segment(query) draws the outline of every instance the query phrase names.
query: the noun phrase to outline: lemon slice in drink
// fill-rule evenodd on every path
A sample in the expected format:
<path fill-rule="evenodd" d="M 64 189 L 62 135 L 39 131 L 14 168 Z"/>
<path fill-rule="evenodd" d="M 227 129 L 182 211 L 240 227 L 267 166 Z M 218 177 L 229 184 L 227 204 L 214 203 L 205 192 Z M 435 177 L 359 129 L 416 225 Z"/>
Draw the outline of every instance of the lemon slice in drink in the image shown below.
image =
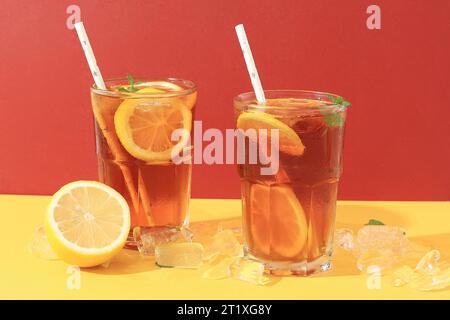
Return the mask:
<path fill-rule="evenodd" d="M 184 90 L 182 87 L 172 82 L 164 81 L 151 81 L 149 82 L 145 82 L 143 85 L 158 89 L 166 90 L 170 92 L 179 92 Z M 197 92 L 195 91 L 187 95 L 184 95 L 179 97 L 173 98 L 179 101 L 184 104 L 187 108 L 191 110 L 195 106 L 197 98 Z"/>
<path fill-rule="evenodd" d="M 268 255 L 272 253 L 278 254 L 284 258 L 292 258 L 300 254 L 307 244 L 308 229 L 308 225 L 304 211 L 295 194 L 290 187 L 281 185 L 279 186 L 269 186 L 258 184 L 252 184 L 250 192 L 250 200 L 251 204 L 250 221 L 251 221 L 250 230 L 254 244 L 257 250 Z"/>
<path fill-rule="evenodd" d="M 138 159 L 148 162 L 164 162 L 170 160 L 172 153 L 178 154 L 188 142 L 191 130 L 192 114 L 188 107 L 177 99 L 156 97 L 152 98 L 126 99 L 121 104 L 117 110 L 114 117 L 114 122 L 117 135 L 124 148 L 133 156 Z M 161 93 L 166 91 L 150 87 L 137 91 L 137 93 Z M 177 141 L 172 141 L 172 132 L 177 129 L 183 129 Z"/>
<path fill-rule="evenodd" d="M 298 157 L 304 153 L 305 147 L 300 138 L 293 129 L 273 116 L 264 112 L 250 111 L 248 112 L 244 112 L 240 114 L 237 120 L 237 128 L 245 130 L 250 129 L 256 129 L 254 130 L 264 129 L 268 130 L 268 135 L 270 140 L 270 129 L 279 129 L 279 146 L 280 150 L 287 153 Z"/>
<path fill-rule="evenodd" d="M 116 191 L 110 187 L 96 181 L 77 181 L 65 185 L 53 195 L 45 219 L 45 229 L 48 240 L 52 248 L 59 257 L 67 263 L 83 267 L 92 267 L 106 262 L 122 249 L 128 236 L 130 225 L 130 215 L 129 208 L 124 198 Z"/>
<path fill-rule="evenodd" d="M 143 85 L 147 87 L 146 89 L 154 89 L 152 88 L 159 89 L 173 91 L 180 91 L 184 90 L 178 85 L 174 83 L 165 81 L 150 81 L 142 84 Z"/>

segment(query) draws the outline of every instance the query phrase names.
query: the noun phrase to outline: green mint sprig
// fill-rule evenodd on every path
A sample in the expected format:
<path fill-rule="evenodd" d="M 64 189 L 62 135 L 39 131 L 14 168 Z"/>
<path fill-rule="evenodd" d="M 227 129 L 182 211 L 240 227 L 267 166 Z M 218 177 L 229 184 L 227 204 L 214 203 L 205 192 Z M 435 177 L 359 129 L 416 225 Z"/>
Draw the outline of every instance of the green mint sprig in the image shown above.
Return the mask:
<path fill-rule="evenodd" d="M 378 220 L 374 219 L 370 219 L 366 225 L 385 225 L 384 223 Z"/>
<path fill-rule="evenodd" d="M 138 85 L 142 83 L 140 82 L 136 82 L 131 74 L 128 74 L 127 77 L 129 84 L 128 86 L 123 86 L 118 88 L 118 91 L 131 93 L 135 92 L 139 90 L 135 85 Z"/>
<path fill-rule="evenodd" d="M 327 95 L 327 96 L 333 103 L 347 107 L 351 105 L 351 103 L 347 101 L 341 96 L 339 96 Z"/>
<path fill-rule="evenodd" d="M 330 114 L 325 114 L 324 116 L 324 120 L 326 124 L 330 127 L 339 127 L 343 126 L 344 122 L 344 120 L 342 116 L 340 114 L 336 113 L 332 113 Z"/>
<path fill-rule="evenodd" d="M 379 220 L 374 219 L 370 219 L 367 224 L 364 225 L 369 226 L 384 226 L 385 224 Z M 406 232 L 403 232 L 403 235 L 406 235 Z"/>
<path fill-rule="evenodd" d="M 325 113 L 324 111 L 324 120 L 326 124 L 330 127 L 339 127 L 343 126 L 345 121 L 340 113 Z M 346 107 L 350 106 L 351 104 L 342 97 L 341 96 L 327 95 L 328 98 L 335 104 L 340 105 Z"/>

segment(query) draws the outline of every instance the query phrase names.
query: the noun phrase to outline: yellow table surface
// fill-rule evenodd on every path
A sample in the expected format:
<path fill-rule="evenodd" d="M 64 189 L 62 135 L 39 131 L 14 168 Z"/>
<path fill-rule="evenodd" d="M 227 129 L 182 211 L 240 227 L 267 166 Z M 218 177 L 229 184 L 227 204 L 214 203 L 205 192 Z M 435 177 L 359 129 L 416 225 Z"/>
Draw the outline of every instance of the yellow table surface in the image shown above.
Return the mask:
<path fill-rule="evenodd" d="M 156 267 L 151 259 L 139 257 L 138 253 L 130 250 L 123 250 L 112 262 L 109 268 L 100 267 L 82 270 L 80 276 L 80 289 L 68 290 L 66 283 L 69 277 L 67 265 L 61 261 L 49 261 L 36 258 L 29 253 L 27 247 L 34 231 L 42 222 L 44 211 L 51 197 L 43 196 L 28 196 L 0 195 L 1 228 L 0 239 L 1 262 L 0 267 L 0 299 L 7 299 L 450 299 L 450 288 L 435 292 L 419 292 L 406 287 L 397 288 L 392 286 L 390 277 L 382 277 L 380 289 L 368 289 L 366 276 L 361 274 L 355 267 L 355 261 L 350 254 L 337 249 L 333 259 L 333 271 L 308 277 L 279 277 L 269 286 L 256 286 L 234 279 L 214 280 L 202 279 L 199 270 L 172 269 Z M 442 254 L 450 258 L 450 202 L 385 202 L 363 201 L 339 201 L 337 209 L 337 227 L 350 227 L 356 229 L 373 217 L 391 225 L 399 225 L 406 229 L 410 238 L 440 249 Z M 216 200 L 193 199 L 191 206 L 191 221 L 210 220 L 239 216 L 241 212 L 240 200 Z"/>

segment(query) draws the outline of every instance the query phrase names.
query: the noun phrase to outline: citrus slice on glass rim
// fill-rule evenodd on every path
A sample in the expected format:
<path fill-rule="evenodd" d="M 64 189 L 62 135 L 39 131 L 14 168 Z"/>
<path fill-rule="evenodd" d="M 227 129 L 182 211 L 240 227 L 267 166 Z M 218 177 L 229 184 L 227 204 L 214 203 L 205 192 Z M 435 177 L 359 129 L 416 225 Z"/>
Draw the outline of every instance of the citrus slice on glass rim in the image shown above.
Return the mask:
<path fill-rule="evenodd" d="M 133 156 L 138 159 L 148 162 L 165 162 L 171 159 L 172 154 L 177 154 L 188 144 L 189 140 L 192 123 L 192 113 L 186 105 L 175 99 L 156 97 L 154 98 L 135 98 L 125 99 L 118 108 L 114 116 L 114 123 L 117 135 L 124 148 Z M 137 93 L 163 93 L 166 91 L 150 87 L 137 91 Z M 176 141 L 172 141 L 172 133 L 178 129 L 182 129 Z"/>
<path fill-rule="evenodd" d="M 299 156 L 304 153 L 305 147 L 296 132 L 285 123 L 273 116 L 267 113 L 259 111 L 248 111 L 240 114 L 237 120 L 237 128 L 242 130 L 253 129 L 257 130 L 262 129 L 266 129 L 270 140 L 270 135 L 271 129 L 279 129 L 279 149 L 282 151 L 295 156 Z"/>
<path fill-rule="evenodd" d="M 142 84 L 142 85 L 147 86 L 153 88 L 160 89 L 171 92 L 179 92 L 184 90 L 183 88 L 175 83 L 166 81 L 150 81 Z M 191 110 L 195 106 L 197 98 L 197 91 L 193 92 L 189 94 L 174 98 L 177 99 L 182 102 L 181 103 L 185 104 L 187 108 Z"/>
<path fill-rule="evenodd" d="M 130 212 L 126 200 L 114 189 L 102 183 L 94 181 L 77 181 L 65 185 L 53 195 L 45 217 L 45 231 L 50 245 L 57 255 L 67 263 L 83 267 L 92 267 L 103 263 L 109 260 L 123 248 L 130 229 Z"/>

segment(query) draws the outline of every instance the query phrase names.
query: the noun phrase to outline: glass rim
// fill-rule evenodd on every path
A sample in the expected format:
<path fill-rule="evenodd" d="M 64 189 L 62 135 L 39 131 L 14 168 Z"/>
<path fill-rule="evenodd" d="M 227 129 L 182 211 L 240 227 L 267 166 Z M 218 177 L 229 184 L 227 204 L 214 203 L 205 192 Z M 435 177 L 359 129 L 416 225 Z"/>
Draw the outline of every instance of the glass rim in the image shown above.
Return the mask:
<path fill-rule="evenodd" d="M 197 85 L 193 81 L 179 78 L 171 77 L 157 77 L 153 78 L 141 77 L 135 77 L 135 81 L 150 82 L 167 82 L 175 84 L 179 83 L 183 83 L 186 87 L 179 91 L 166 92 L 150 93 L 127 92 L 115 91 L 111 91 L 107 89 L 99 89 L 95 83 L 90 86 L 90 92 L 98 95 L 121 98 L 133 99 L 134 98 L 167 98 L 184 96 L 188 95 L 197 91 Z M 106 86 L 110 82 L 128 81 L 127 77 L 119 77 L 117 78 L 111 78 L 104 81 Z"/>
<path fill-rule="evenodd" d="M 305 110 L 330 109 L 341 109 L 345 110 L 347 107 L 333 102 L 332 99 L 340 97 L 339 95 L 331 93 L 319 91 L 310 90 L 288 89 L 275 89 L 273 90 L 264 90 L 266 98 L 272 94 L 281 94 L 280 99 L 287 98 L 300 98 L 301 95 L 309 96 L 309 98 L 314 98 L 329 103 L 318 106 L 311 106 L 304 109 Z M 287 105 L 281 106 L 274 106 L 256 103 L 254 104 L 246 104 L 246 102 L 256 101 L 256 96 L 253 90 L 239 94 L 234 97 L 233 101 L 235 108 L 240 110 L 244 108 L 272 110 L 299 110 L 298 105 L 288 106 Z"/>

